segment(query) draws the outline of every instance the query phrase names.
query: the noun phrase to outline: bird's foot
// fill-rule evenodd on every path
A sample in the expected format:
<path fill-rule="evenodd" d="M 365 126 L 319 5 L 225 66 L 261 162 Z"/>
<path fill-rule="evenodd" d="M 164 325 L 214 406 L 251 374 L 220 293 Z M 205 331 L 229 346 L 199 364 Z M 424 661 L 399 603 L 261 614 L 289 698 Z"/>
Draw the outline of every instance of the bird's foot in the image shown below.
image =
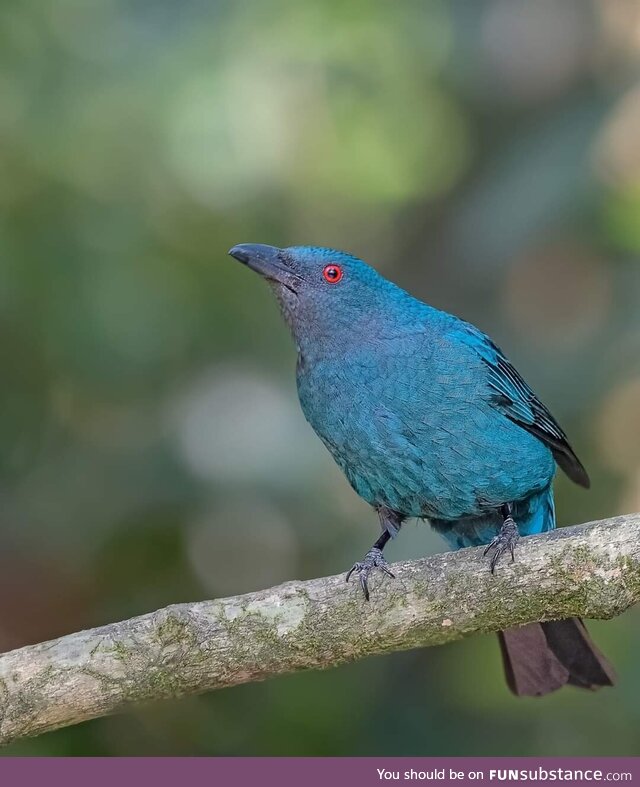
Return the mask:
<path fill-rule="evenodd" d="M 483 555 L 485 556 L 492 550 L 494 550 L 490 563 L 491 573 L 495 573 L 495 568 L 502 555 L 509 551 L 511 555 L 512 563 L 515 559 L 515 547 L 520 537 L 517 526 L 510 514 L 504 521 L 499 532 L 488 545 L 484 551 Z"/>
<path fill-rule="evenodd" d="M 388 563 L 384 557 L 381 549 L 373 546 L 365 556 L 362 562 L 356 562 L 348 572 L 345 581 L 348 582 L 352 574 L 356 572 L 358 576 L 359 580 L 365 599 L 369 602 L 370 596 L 368 585 L 368 579 L 371 572 L 374 568 L 379 568 L 392 579 L 396 577 L 391 571 Z"/>

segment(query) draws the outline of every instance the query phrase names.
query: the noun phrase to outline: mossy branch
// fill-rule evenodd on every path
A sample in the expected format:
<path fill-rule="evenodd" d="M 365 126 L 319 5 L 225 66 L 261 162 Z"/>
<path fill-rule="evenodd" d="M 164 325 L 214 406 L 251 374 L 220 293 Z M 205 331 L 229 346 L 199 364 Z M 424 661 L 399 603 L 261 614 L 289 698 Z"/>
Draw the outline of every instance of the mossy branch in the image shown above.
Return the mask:
<path fill-rule="evenodd" d="M 564 529 L 520 541 L 515 563 L 502 562 L 493 576 L 479 548 L 394 565 L 395 580 L 377 574 L 372 580 L 372 601 L 364 602 L 357 581 L 345 584 L 344 575 L 287 583 L 271 589 L 223 599 L 174 605 L 139 617 L 19 649 L 0 656 L 0 744 L 116 712 L 130 704 L 197 693 L 306 669 L 323 669 L 379 653 L 441 644 L 463 637 L 536 621 L 576 616 L 601 619 L 615 617 L 640 599 L 640 513 Z"/>

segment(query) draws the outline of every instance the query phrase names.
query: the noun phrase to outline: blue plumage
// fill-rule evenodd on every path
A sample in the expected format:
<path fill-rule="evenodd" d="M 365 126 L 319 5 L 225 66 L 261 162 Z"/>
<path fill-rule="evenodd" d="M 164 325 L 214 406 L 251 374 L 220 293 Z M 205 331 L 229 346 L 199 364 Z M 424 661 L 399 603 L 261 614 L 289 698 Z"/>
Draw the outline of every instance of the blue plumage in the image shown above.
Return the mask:
<path fill-rule="evenodd" d="M 275 277 L 270 278 L 298 346 L 297 384 L 300 401 L 305 416 L 345 474 L 355 491 L 375 508 L 384 507 L 405 517 L 425 517 L 455 546 L 490 541 L 502 523 L 501 506 L 511 502 L 520 516 L 518 523 L 523 533 L 539 532 L 555 526 L 550 487 L 555 471 L 553 452 L 562 457 L 577 481 L 588 484 L 586 475 L 559 426 L 493 342 L 479 330 L 457 318 L 418 301 L 357 258 L 334 250 L 310 247 L 295 247 L 278 251 L 278 263 L 295 284 L 287 287 Z M 341 279 L 333 285 L 322 273 L 329 264 L 340 268 Z"/>
<path fill-rule="evenodd" d="M 425 517 L 453 548 L 486 544 L 494 551 L 491 567 L 504 552 L 513 551 L 517 537 L 555 528 L 552 484 L 557 462 L 574 481 L 588 487 L 589 479 L 558 424 L 500 350 L 487 336 L 470 324 L 415 299 L 356 257 L 331 249 L 304 247 L 281 249 L 255 244 L 236 246 L 230 253 L 268 279 L 298 347 L 297 384 L 302 411 L 357 493 L 378 511 L 383 533 L 365 559 L 354 566 L 368 599 L 367 579 L 376 566 L 390 573 L 381 551 L 407 517 Z"/>

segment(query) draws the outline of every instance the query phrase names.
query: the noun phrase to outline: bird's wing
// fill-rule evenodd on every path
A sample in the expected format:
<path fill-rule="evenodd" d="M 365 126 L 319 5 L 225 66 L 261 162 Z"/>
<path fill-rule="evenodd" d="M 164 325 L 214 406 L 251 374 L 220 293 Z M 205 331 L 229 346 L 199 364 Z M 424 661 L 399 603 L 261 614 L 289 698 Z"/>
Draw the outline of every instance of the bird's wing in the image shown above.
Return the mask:
<path fill-rule="evenodd" d="M 586 488 L 590 487 L 590 479 L 585 469 L 568 442 L 567 436 L 547 408 L 538 398 L 504 354 L 488 337 L 473 326 L 463 322 L 460 329 L 460 338 L 478 354 L 488 369 L 488 382 L 491 389 L 494 403 L 507 417 L 528 431 L 549 446 L 557 463 L 574 482 Z"/>

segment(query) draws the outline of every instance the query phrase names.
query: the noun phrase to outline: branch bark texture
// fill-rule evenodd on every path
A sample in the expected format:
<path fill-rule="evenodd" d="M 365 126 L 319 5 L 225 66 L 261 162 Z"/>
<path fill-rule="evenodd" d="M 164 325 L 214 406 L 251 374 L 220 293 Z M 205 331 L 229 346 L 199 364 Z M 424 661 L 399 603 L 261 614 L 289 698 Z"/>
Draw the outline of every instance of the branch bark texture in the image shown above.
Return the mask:
<path fill-rule="evenodd" d="M 564 529 L 519 541 L 515 564 L 503 561 L 492 576 L 480 549 L 469 549 L 394 565 L 395 580 L 377 574 L 371 580 L 372 600 L 365 603 L 356 580 L 345 585 L 344 574 L 307 581 L 293 581 L 270 589 L 217 600 L 174 605 L 143 616 L 77 633 L 0 655 L 0 744 L 119 711 L 130 704 L 197 693 L 306 669 L 323 669 L 375 654 L 444 643 L 477 633 L 494 631 L 535 621 L 577 617 L 608 619 L 640 600 L 640 513 Z"/>

